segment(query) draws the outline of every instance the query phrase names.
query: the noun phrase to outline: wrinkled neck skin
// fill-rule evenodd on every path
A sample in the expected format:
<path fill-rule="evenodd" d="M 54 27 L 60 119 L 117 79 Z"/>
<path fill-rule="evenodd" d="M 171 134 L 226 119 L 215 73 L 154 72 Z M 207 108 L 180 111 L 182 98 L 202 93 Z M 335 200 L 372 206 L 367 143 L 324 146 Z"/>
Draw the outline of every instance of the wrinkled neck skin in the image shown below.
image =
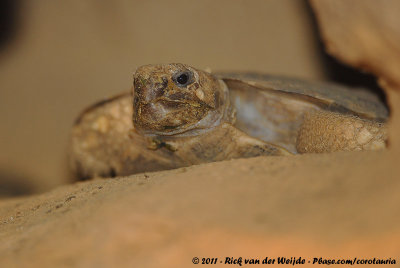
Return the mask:
<path fill-rule="evenodd" d="M 140 67 L 136 72 L 134 78 L 133 98 L 134 98 L 133 108 L 134 112 L 133 117 L 133 123 L 135 131 L 140 134 L 147 137 L 159 137 L 165 139 L 173 139 L 181 137 L 188 137 L 202 135 L 208 133 L 224 123 L 229 123 L 233 124 L 235 120 L 235 111 L 230 102 L 229 91 L 227 86 L 223 81 L 216 78 L 210 74 L 193 68 L 183 64 L 170 64 L 166 65 L 148 65 Z M 187 81 L 186 83 L 179 83 Z"/>

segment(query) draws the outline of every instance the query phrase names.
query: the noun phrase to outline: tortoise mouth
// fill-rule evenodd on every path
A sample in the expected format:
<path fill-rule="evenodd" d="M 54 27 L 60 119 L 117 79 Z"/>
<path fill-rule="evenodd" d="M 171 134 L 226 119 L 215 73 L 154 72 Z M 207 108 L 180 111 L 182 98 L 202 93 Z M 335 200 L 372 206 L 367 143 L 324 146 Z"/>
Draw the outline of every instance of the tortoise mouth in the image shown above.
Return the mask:
<path fill-rule="evenodd" d="M 158 135 L 163 136 L 169 136 L 179 134 L 187 131 L 190 129 L 205 117 L 207 117 L 209 110 L 204 105 L 188 100 L 172 100 L 166 97 L 160 97 L 147 103 L 139 104 L 136 112 L 134 116 L 134 127 L 141 133 L 148 136 Z"/>
<path fill-rule="evenodd" d="M 179 106 L 184 105 L 186 105 L 190 103 L 188 102 L 183 100 L 175 99 L 171 99 L 167 97 L 161 97 L 152 101 L 152 103 L 157 104 L 159 104 L 167 106 L 171 108 L 177 106 L 176 108 L 179 108 Z"/>
<path fill-rule="evenodd" d="M 208 110 L 212 109 L 212 107 L 211 107 L 205 103 L 200 101 L 184 99 L 175 99 L 163 96 L 152 101 L 151 103 L 155 104 L 156 105 L 161 105 L 171 110 L 189 109 Z"/>

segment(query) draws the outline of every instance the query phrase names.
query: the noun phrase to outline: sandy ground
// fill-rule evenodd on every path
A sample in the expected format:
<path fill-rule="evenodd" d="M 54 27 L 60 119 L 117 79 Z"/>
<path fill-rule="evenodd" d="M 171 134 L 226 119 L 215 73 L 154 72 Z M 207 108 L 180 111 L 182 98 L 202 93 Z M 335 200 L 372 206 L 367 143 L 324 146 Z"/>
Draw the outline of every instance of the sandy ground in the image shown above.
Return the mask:
<path fill-rule="evenodd" d="M 384 151 L 302 155 L 291 157 L 262 157 L 219 162 L 175 170 L 111 179 L 99 179 L 62 186 L 41 194 L 0 200 L 0 267 L 191 267 L 193 258 L 215 258 L 224 262 L 226 257 L 251 258 L 301 257 L 312 262 L 314 258 L 393 258 L 400 262 L 399 192 L 400 120 L 400 95 L 396 84 L 386 85 L 392 114 L 390 133 L 391 139 L 389 149 Z M 34 159 L 42 141 L 47 139 L 39 134 L 48 131 L 53 135 L 67 130 L 67 124 L 54 124 L 52 116 L 44 112 L 33 117 L 44 115 L 41 126 L 49 126 L 44 132 L 35 132 L 37 144 L 26 146 L 28 159 L 19 158 L 27 133 L 16 133 L 15 141 L 21 140 L 20 148 L 14 152 L 9 148 L 7 160 L 18 159 L 6 167 L 27 165 L 26 174 L 37 174 L 33 178 L 43 177 L 40 183 L 53 186 L 65 180 L 60 169 L 52 166 L 61 158 L 62 150 L 54 144 L 67 138 L 61 134 L 42 147 L 43 159 Z M 126 74 L 130 72 L 127 58 L 119 64 L 125 67 L 125 75 L 119 73 L 119 66 L 112 77 L 104 82 L 98 79 L 113 68 L 98 67 L 97 72 L 84 73 L 94 64 L 117 65 L 117 56 L 113 61 L 84 62 L 71 76 L 62 79 L 56 67 L 52 74 L 54 82 L 45 82 L 47 90 L 56 81 L 62 84 L 61 91 L 73 90 L 62 98 L 68 103 L 73 99 L 86 82 L 88 89 L 96 88 L 96 92 L 82 92 L 82 97 L 64 113 L 61 121 L 70 122 L 78 108 L 96 95 L 106 93 L 109 88 L 123 87 Z M 318 63 L 302 70 L 307 64 L 295 68 L 286 61 L 280 64 L 293 67 L 285 70 L 289 74 L 313 78 L 323 78 L 323 74 L 311 71 Z M 221 59 L 214 66 L 240 68 L 240 64 L 225 62 Z M 74 90 L 70 79 L 77 78 L 81 72 L 85 77 Z M 245 7 L 238 1 L 231 12 L 261 6 Z M 253 63 L 243 67 L 250 69 L 271 70 Z M 167 59 L 155 54 L 153 58 L 143 56 L 136 64 L 143 60 Z M 72 58 L 57 66 L 73 65 L 79 58 Z M 192 61 L 201 67 L 204 56 L 198 55 Z M 296 6 L 293 1 L 281 1 L 289 5 L 287 12 Z M 11 138 L 11 129 L 1 133 Z M 297 21 L 287 27 L 296 30 Z M 25 121 L 17 121 L 16 125 L 26 126 Z M 33 93 L 21 89 L 20 95 Z M 270 6 L 271 17 L 276 7 Z M 36 167 L 43 160 L 48 164 Z M 265 54 L 262 62 L 272 55 Z M 60 19 L 55 15 L 49 21 Z M 163 11 L 156 7 L 157 15 Z M 62 101 L 51 105 L 61 106 Z M 36 15 L 45 11 L 38 9 Z M 307 53 L 298 55 L 307 58 Z M 213 10 L 212 14 L 223 14 Z M 50 3 L 46 8 L 54 8 Z M 29 112 L 24 110 L 19 116 Z M 6 77 L 6 70 L 1 74 Z"/>

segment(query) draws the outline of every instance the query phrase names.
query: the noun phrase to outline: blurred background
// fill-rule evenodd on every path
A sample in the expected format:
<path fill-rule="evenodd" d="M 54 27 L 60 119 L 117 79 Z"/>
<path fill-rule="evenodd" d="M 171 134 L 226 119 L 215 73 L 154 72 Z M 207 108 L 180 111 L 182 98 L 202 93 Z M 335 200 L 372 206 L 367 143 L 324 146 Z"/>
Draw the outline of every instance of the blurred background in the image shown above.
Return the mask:
<path fill-rule="evenodd" d="M 331 80 L 353 84 L 366 84 L 375 88 L 374 79 L 338 64 L 323 52 L 312 13 L 306 0 L 177 0 L 141 1 L 121 0 L 107 1 L 85 0 L 54 1 L 46 0 L 3 0 L 0 5 L 0 127 L 0 194 L 22 194 L 46 190 L 69 181 L 66 153 L 70 128 L 79 112 L 91 103 L 122 91 L 130 90 L 132 82 L 132 75 L 138 66 L 151 63 L 181 62 L 200 68 L 208 67 L 212 70 L 232 70 L 255 71 L 297 77 L 312 80 Z"/>

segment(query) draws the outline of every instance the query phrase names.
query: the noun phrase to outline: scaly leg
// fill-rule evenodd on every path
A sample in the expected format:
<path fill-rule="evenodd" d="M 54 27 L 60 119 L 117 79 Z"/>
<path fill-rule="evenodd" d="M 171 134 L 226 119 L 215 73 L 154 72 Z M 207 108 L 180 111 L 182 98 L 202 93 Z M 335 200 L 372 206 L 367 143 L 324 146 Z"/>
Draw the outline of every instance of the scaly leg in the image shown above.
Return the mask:
<path fill-rule="evenodd" d="M 380 123 L 362 119 L 355 116 L 347 115 L 324 111 L 315 111 L 306 114 L 298 134 L 296 147 L 299 153 L 319 153 L 341 151 L 349 151 L 372 150 L 382 149 L 386 147 L 387 133 L 387 127 L 384 123 Z"/>

